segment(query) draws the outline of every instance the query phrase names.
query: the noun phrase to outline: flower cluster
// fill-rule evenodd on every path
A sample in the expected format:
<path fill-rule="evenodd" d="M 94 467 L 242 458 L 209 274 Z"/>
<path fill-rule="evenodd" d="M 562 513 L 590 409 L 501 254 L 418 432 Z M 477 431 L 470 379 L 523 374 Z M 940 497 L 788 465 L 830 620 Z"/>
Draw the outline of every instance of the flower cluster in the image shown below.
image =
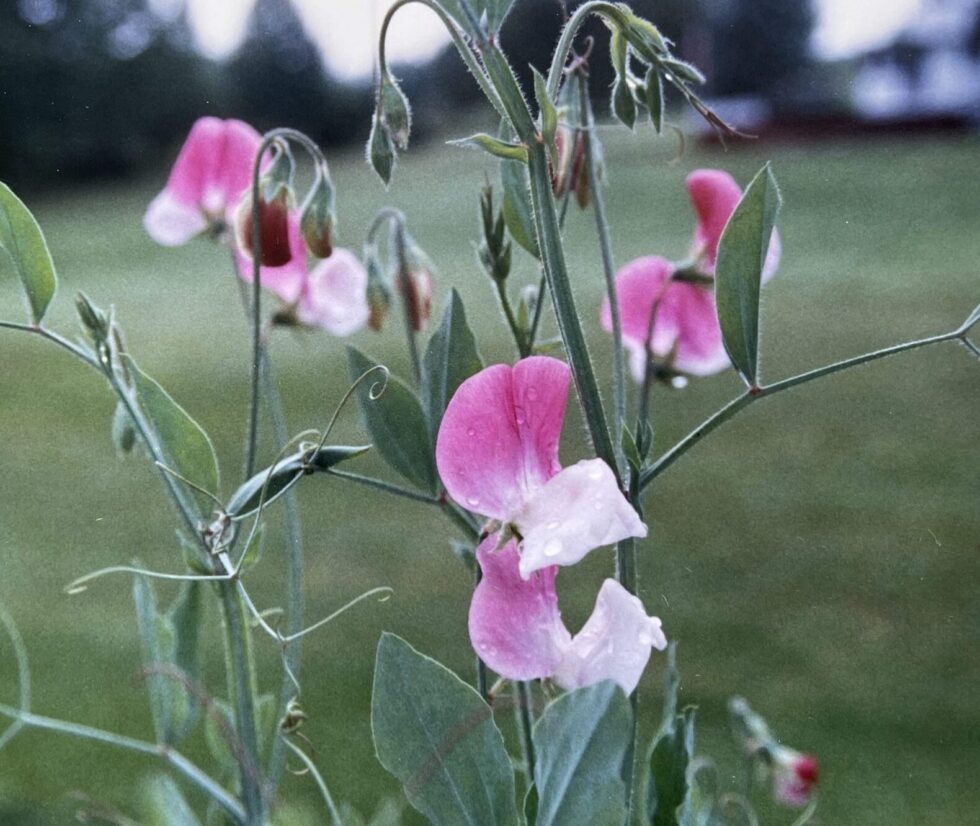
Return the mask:
<path fill-rule="evenodd" d="M 436 452 L 439 473 L 449 495 L 462 506 L 489 518 L 488 534 L 476 552 L 484 576 L 474 592 L 469 618 L 470 639 L 482 659 L 501 676 L 512 679 L 550 678 L 567 689 L 613 678 L 629 693 L 636 687 L 653 647 L 663 650 L 666 645 L 659 619 L 647 616 L 641 602 L 611 578 L 602 585 L 593 615 L 573 638 L 561 620 L 555 588 L 558 566 L 574 565 L 593 549 L 627 538 L 647 536 L 647 529 L 623 495 L 609 466 L 596 457 L 562 469 L 558 460 L 558 445 L 572 376 L 567 364 L 549 357 L 529 357 L 512 366 L 500 364 L 489 367 L 463 382 L 449 403 L 438 434 Z"/>
<path fill-rule="evenodd" d="M 713 288 L 713 280 L 719 242 L 723 231 L 741 197 L 741 190 L 730 174 L 720 170 L 696 170 L 687 177 L 687 187 L 697 220 L 689 261 L 679 264 L 655 255 L 633 260 L 620 269 L 615 279 L 624 346 L 629 351 L 631 371 L 637 383 L 644 381 L 649 353 L 661 362 L 668 370 L 700 376 L 716 373 L 729 365 L 718 321 Z M 763 284 L 770 279 L 778 266 L 781 247 L 778 234 L 774 231 L 762 274 Z M 612 331 L 611 309 L 607 298 L 601 308 L 601 324 L 605 330 Z"/>
<path fill-rule="evenodd" d="M 203 233 L 228 240 L 233 252 L 240 278 L 250 283 L 253 277 L 251 250 L 251 184 L 254 164 L 262 139 L 256 130 L 242 121 L 203 117 L 194 124 L 174 164 L 165 188 L 151 202 L 144 217 L 144 226 L 152 238 L 161 245 L 178 246 Z M 358 258 L 347 249 L 334 249 L 331 255 L 311 268 L 298 212 L 285 206 L 263 204 L 260 217 L 262 257 L 259 282 L 286 303 L 298 323 L 327 330 L 335 335 L 349 335 L 364 326 L 368 318 L 367 275 Z"/>

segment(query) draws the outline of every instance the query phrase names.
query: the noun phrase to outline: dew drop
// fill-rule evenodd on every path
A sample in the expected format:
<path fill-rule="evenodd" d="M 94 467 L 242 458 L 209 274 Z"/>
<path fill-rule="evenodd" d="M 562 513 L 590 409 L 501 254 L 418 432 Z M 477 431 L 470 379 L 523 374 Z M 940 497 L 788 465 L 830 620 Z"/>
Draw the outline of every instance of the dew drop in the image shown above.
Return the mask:
<path fill-rule="evenodd" d="M 562 541 L 556 538 L 549 539 L 544 546 L 543 551 L 544 556 L 549 557 L 554 557 L 561 553 L 563 548 Z"/>
<path fill-rule="evenodd" d="M 588 471 L 588 477 L 593 480 L 599 480 L 602 476 L 602 472 L 601 467 L 595 466 Z"/>
<path fill-rule="evenodd" d="M 475 436 L 476 432 L 475 428 L 470 427 L 467 431 L 467 435 L 471 437 Z"/>
<path fill-rule="evenodd" d="M 549 530 L 555 530 L 560 527 L 560 523 L 557 521 L 552 521 L 546 524 L 546 528 Z"/>
<path fill-rule="evenodd" d="M 467 504 L 472 507 L 475 507 L 479 505 L 480 501 L 478 497 L 472 496 L 467 498 Z"/>
<path fill-rule="evenodd" d="M 518 424 L 524 424 L 526 420 L 526 416 L 524 410 L 521 408 L 515 408 L 515 419 Z"/>

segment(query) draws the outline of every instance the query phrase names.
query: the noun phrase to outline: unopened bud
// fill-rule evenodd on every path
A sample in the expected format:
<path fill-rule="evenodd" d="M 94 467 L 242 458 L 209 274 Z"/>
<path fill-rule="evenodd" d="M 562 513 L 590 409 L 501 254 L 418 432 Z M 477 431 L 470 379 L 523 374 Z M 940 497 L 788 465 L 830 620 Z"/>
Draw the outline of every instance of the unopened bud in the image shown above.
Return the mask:
<path fill-rule="evenodd" d="M 301 230 L 307 246 L 312 254 L 320 258 L 328 258 L 332 252 L 332 232 L 336 223 L 335 210 L 335 190 L 325 165 L 318 168 L 315 181 L 302 207 L 301 218 Z"/>
<path fill-rule="evenodd" d="M 259 242 L 260 262 L 263 266 L 280 267 L 290 262 L 293 256 L 289 241 L 289 217 L 288 198 L 282 192 L 278 197 L 268 202 L 260 195 L 259 208 L 259 225 L 260 229 Z M 235 219 L 235 233 L 238 246 L 245 256 L 252 260 L 254 251 L 254 226 L 253 203 L 251 193 L 246 193 L 236 210 Z"/>
<path fill-rule="evenodd" d="M 778 747 L 772 755 L 772 767 L 773 795 L 777 802 L 794 807 L 801 807 L 809 803 L 818 781 L 819 771 L 818 763 L 815 757 L 784 747 Z"/>
<path fill-rule="evenodd" d="M 369 308 L 368 326 L 376 332 L 381 330 L 390 308 L 392 296 L 391 288 L 375 251 L 371 250 L 366 254 L 365 265 L 368 274 L 367 291 L 367 300 Z"/>
<path fill-rule="evenodd" d="M 411 111 L 409 103 L 406 97 L 392 77 L 386 72 L 381 79 L 380 100 L 383 120 L 389 131 L 391 138 L 399 149 L 407 149 L 411 127 Z"/>
<path fill-rule="evenodd" d="M 76 310 L 83 327 L 95 343 L 105 342 L 108 332 L 109 320 L 105 313 L 90 301 L 91 300 L 81 291 L 76 294 Z"/>
<path fill-rule="evenodd" d="M 433 265 L 422 249 L 406 234 L 404 244 L 404 258 L 402 262 L 403 270 L 400 286 L 404 292 L 403 299 L 406 303 L 409 319 L 413 330 L 420 332 L 424 330 L 431 315 L 432 305 L 432 275 Z"/>
<path fill-rule="evenodd" d="M 538 301 L 540 300 L 539 291 L 537 285 L 532 284 L 528 284 L 520 291 L 519 306 L 519 312 L 526 314 L 527 319 L 533 319 L 536 313 Z"/>
<path fill-rule="evenodd" d="M 392 172 L 395 160 L 395 149 L 387 126 L 382 121 L 380 115 L 376 112 L 372 124 L 372 128 L 367 147 L 367 154 L 370 164 L 386 185 L 390 182 Z"/>

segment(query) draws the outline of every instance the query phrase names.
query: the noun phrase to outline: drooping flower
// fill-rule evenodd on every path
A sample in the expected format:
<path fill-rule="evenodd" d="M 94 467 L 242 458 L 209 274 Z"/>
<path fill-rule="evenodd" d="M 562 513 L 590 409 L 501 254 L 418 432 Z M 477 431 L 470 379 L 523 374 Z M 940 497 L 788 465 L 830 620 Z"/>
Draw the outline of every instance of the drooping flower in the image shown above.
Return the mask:
<path fill-rule="evenodd" d="M 505 678 L 519 680 L 550 678 L 563 688 L 571 690 L 607 679 L 615 680 L 628 694 L 635 689 L 649 659 L 652 647 L 662 651 L 667 645 L 659 619 L 647 615 L 639 599 L 629 593 L 615 580 L 607 579 L 600 588 L 593 614 L 574 638 L 561 620 L 555 588 L 558 567 L 551 565 L 535 571 L 527 578 L 520 573 L 521 556 L 513 539 L 498 550 L 496 537 L 490 535 L 478 549 L 476 554 L 484 575 L 474 592 L 469 615 L 469 632 L 474 649 L 489 667 Z"/>
<path fill-rule="evenodd" d="M 297 318 L 301 323 L 322 328 L 337 336 L 348 336 L 360 329 L 367 323 L 370 312 L 367 297 L 367 273 L 360 261 L 349 249 L 335 248 L 330 257 L 319 262 L 310 273 L 303 286 L 296 309 Z"/>
<path fill-rule="evenodd" d="M 649 351 L 672 370 L 701 376 L 716 373 L 729 365 L 718 322 L 712 282 L 721 235 L 742 194 L 737 184 L 729 174 L 720 170 L 696 170 L 688 176 L 687 187 L 697 219 L 689 262 L 681 267 L 659 256 L 647 256 L 628 262 L 616 275 L 617 296 L 624 344 L 630 355 L 631 372 L 638 383 L 644 379 Z M 781 248 L 778 235 L 774 231 L 762 275 L 763 284 L 770 279 L 778 266 Z M 613 330 L 610 304 L 605 298 L 600 315 L 601 325 L 608 331 Z"/>
<path fill-rule="evenodd" d="M 260 267 L 260 284 L 276 294 L 285 304 L 289 305 L 298 301 L 303 293 L 309 276 L 308 257 L 298 215 L 294 212 L 289 212 L 286 222 L 286 245 L 289 255 L 282 255 L 286 262 L 280 266 L 270 266 L 264 265 Z M 239 276 L 247 283 L 252 283 L 253 279 L 254 262 L 250 254 L 245 252 L 240 244 L 236 243 L 233 250 Z M 263 230 L 262 243 L 266 240 L 266 232 Z M 251 201 L 246 196 L 245 201 Z"/>
<path fill-rule="evenodd" d="M 203 117 L 196 121 L 177 157 L 165 187 L 151 202 L 144 216 L 144 226 L 154 241 L 165 246 L 180 246 L 209 229 L 230 224 L 233 211 L 250 185 L 255 157 L 262 139 L 255 129 L 242 121 Z"/>
<path fill-rule="evenodd" d="M 771 769 L 773 786 L 773 796 L 778 802 L 795 807 L 802 807 L 810 801 L 818 780 L 819 770 L 816 758 L 811 755 L 802 753 L 786 747 L 778 746 L 772 755 Z"/>
<path fill-rule="evenodd" d="M 520 576 L 527 580 L 533 572 L 553 565 L 573 565 L 593 549 L 630 537 L 646 537 L 647 528 L 623 496 L 608 465 L 600 459 L 584 460 L 562 470 L 558 460 L 558 444 L 566 406 L 571 376 L 569 367 L 559 360 L 540 356 L 523 359 L 513 366 L 500 364 L 488 367 L 462 383 L 448 405 L 437 437 L 436 462 L 447 492 L 458 504 L 511 528 L 520 539 Z"/>

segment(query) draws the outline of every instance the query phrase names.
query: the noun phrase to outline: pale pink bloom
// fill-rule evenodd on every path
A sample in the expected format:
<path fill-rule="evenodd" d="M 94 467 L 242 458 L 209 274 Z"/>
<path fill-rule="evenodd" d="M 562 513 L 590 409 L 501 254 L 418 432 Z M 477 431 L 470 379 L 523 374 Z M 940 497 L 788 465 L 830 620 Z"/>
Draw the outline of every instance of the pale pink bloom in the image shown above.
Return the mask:
<path fill-rule="evenodd" d="M 810 800 L 818 780 L 818 762 L 812 755 L 801 753 L 787 747 L 778 747 L 772 756 L 773 762 L 771 767 L 773 782 L 773 794 L 776 800 L 790 806 L 801 807 L 807 804 Z"/>
<path fill-rule="evenodd" d="M 629 593 L 615 580 L 607 579 L 600 590 L 593 613 L 579 633 L 572 637 L 561 619 L 555 588 L 557 566 L 545 567 L 524 578 L 520 570 L 521 556 L 513 539 L 496 551 L 496 536 L 485 539 L 476 553 L 484 575 L 474 592 L 469 615 L 469 632 L 474 649 L 489 667 L 505 678 L 519 680 L 550 678 L 563 688 L 571 690 L 609 679 L 616 681 L 628 694 L 635 689 L 650 657 L 651 648 L 664 649 L 667 645 L 659 619 L 647 616 L 640 600 Z"/>
<path fill-rule="evenodd" d="M 716 373 L 729 365 L 729 359 L 723 345 L 712 286 L 674 280 L 676 265 L 659 256 L 647 256 L 627 263 L 617 274 L 616 283 L 624 345 L 629 353 L 631 371 L 636 382 L 642 382 L 646 368 L 647 356 L 646 340 L 650 332 L 651 317 L 655 314 L 650 349 L 655 356 L 677 371 L 701 376 Z M 737 184 L 729 174 L 720 170 L 696 170 L 688 176 L 687 187 L 697 218 L 691 256 L 696 270 L 704 277 L 714 276 L 718 245 L 722 233 L 742 194 Z M 778 266 L 780 251 L 779 235 L 774 231 L 762 275 L 763 284 L 770 279 Z M 603 301 L 600 318 L 604 330 L 613 330 L 608 298 Z"/>
<path fill-rule="evenodd" d="M 254 161 L 261 141 L 260 133 L 240 120 L 223 120 L 213 117 L 204 117 L 196 121 L 179 153 L 165 187 L 151 202 L 144 217 L 144 226 L 154 241 L 165 246 L 179 246 L 218 223 L 230 224 L 233 210 L 250 185 Z"/>
<path fill-rule="evenodd" d="M 549 357 L 529 357 L 513 365 L 493 365 L 464 381 L 448 404 L 437 438 L 435 459 L 448 494 L 463 507 L 514 528 L 521 538 L 520 575 L 526 579 L 535 571 L 553 565 L 570 565 L 582 559 L 590 550 L 631 536 L 646 537 L 647 529 L 619 490 L 612 470 L 600 459 L 585 460 L 562 470 L 558 460 L 558 446 L 572 372 L 565 363 Z"/>
<path fill-rule="evenodd" d="M 297 318 L 303 324 L 320 327 L 337 336 L 350 335 L 363 327 L 368 321 L 370 310 L 367 299 L 367 273 L 360 261 L 349 249 L 335 248 L 330 257 L 322 260 L 311 272 L 303 285 L 296 311 Z M 263 268 L 263 284 L 266 276 Z"/>

